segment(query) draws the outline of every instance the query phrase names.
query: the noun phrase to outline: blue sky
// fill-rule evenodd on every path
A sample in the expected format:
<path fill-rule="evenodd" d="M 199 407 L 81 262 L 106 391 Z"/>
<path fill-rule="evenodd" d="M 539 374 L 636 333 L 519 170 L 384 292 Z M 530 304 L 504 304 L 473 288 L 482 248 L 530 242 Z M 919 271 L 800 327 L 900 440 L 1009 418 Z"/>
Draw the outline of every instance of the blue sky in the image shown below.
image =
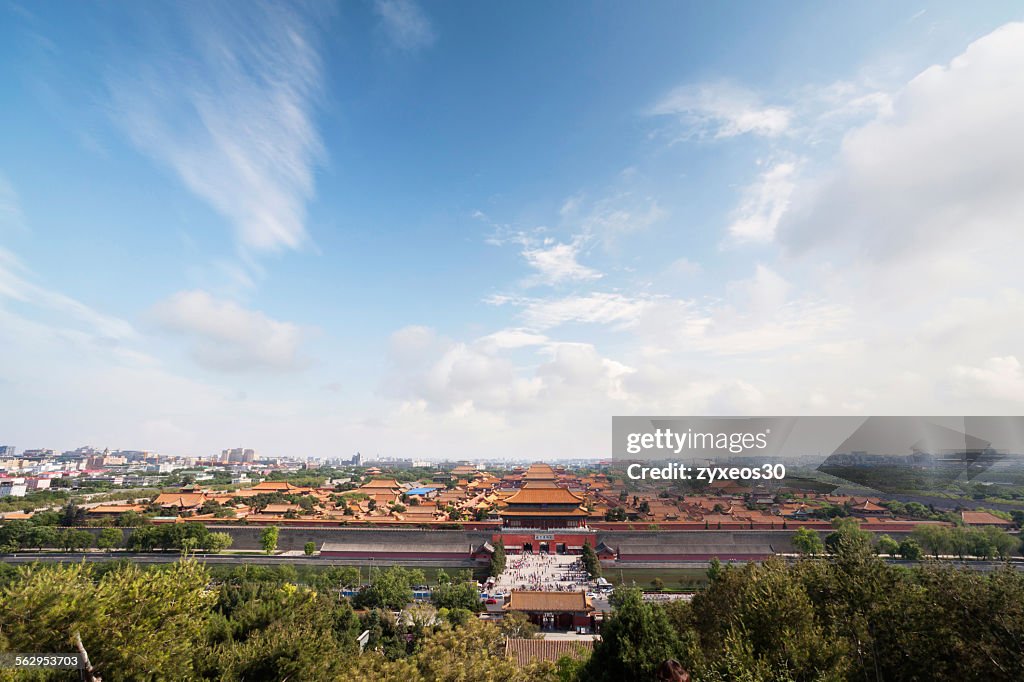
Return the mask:
<path fill-rule="evenodd" d="M 729 3 L 433 3 L 382 1 L 336 4 L 4 3 L 0 14 L 0 440 L 23 448 L 92 445 L 200 454 L 243 445 L 269 454 L 347 456 L 352 452 L 438 457 L 566 457 L 607 455 L 611 414 L 1019 413 L 1024 401 L 1020 232 L 1024 104 L 1024 31 L 1017 3 Z"/>

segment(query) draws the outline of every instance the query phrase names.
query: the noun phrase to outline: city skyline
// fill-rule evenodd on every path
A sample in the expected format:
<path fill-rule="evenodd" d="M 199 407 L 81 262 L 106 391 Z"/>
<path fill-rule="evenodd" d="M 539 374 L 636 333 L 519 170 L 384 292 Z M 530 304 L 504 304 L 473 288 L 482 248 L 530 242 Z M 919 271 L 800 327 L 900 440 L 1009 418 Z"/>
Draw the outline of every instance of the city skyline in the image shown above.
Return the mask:
<path fill-rule="evenodd" d="M 419 459 L 598 459 L 610 455 L 612 414 L 1020 414 L 1024 404 L 1024 285 L 1019 274 L 1024 142 L 1024 14 L 1016 3 L 828 6 L 738 7 L 653 3 L 645 6 L 431 5 L 402 0 L 354 5 L 251 4 L 246 6 L 7 4 L 0 8 L 0 124 L 0 443 L 69 450 L 91 441 L 178 455 L 206 456 L 237 445 L 284 457 L 349 456 L 359 450 Z"/>

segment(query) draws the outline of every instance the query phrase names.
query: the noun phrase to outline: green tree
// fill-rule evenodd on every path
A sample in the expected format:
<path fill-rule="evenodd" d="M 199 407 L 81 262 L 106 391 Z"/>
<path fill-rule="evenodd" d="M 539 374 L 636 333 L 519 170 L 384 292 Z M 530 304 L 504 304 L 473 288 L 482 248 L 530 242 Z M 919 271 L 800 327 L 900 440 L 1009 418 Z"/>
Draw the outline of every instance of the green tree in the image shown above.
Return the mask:
<path fill-rule="evenodd" d="M 6 521 L 0 528 L 0 547 L 6 548 L 9 551 L 16 551 L 25 546 L 32 546 L 32 540 L 31 535 L 34 529 L 33 525 L 28 521 L 20 520 Z"/>
<path fill-rule="evenodd" d="M 313 542 L 307 542 L 304 546 L 304 554 L 307 556 L 312 556 L 316 551 L 316 544 Z"/>
<path fill-rule="evenodd" d="M 223 532 L 212 532 L 207 537 L 203 549 L 215 554 L 220 553 L 231 547 L 233 543 L 233 539 L 230 534 Z"/>
<path fill-rule="evenodd" d="M 40 550 L 44 547 L 57 547 L 60 542 L 60 532 L 56 526 L 37 526 L 29 533 L 30 545 Z"/>
<path fill-rule="evenodd" d="M 489 571 L 491 576 L 498 577 L 506 568 L 507 559 L 503 541 L 499 538 L 494 544 L 494 550 L 490 559 L 490 566 Z"/>
<path fill-rule="evenodd" d="M 103 528 L 100 532 L 96 539 L 96 547 L 107 551 L 119 547 L 123 540 L 123 535 L 121 530 L 116 528 Z"/>
<path fill-rule="evenodd" d="M 66 527 L 82 525 L 85 520 L 85 510 L 73 503 L 69 501 L 64 507 L 61 513 L 61 518 L 60 525 Z"/>
<path fill-rule="evenodd" d="M 74 529 L 65 529 L 60 535 L 59 543 L 62 549 L 66 551 L 76 551 L 85 549 L 94 544 L 93 536 L 89 531 Z"/>
<path fill-rule="evenodd" d="M 618 506 L 608 510 L 605 514 L 605 521 L 618 522 L 625 521 L 627 518 L 626 510 L 622 506 Z"/>
<path fill-rule="evenodd" d="M 449 584 L 440 585 L 432 591 L 431 601 L 437 608 L 463 609 L 473 612 L 479 611 L 481 607 L 480 598 L 476 585 L 468 582 L 458 582 Z"/>
<path fill-rule="evenodd" d="M 603 624 L 601 640 L 595 644 L 593 655 L 584 671 L 584 680 L 646 680 L 653 679 L 655 671 L 664 661 L 678 657 L 683 651 L 683 645 L 676 630 L 672 627 L 664 610 L 654 604 L 643 602 L 641 590 L 633 588 L 617 588 L 610 600 L 614 610 L 611 617 Z"/>
<path fill-rule="evenodd" d="M 922 547 L 928 550 L 931 554 L 937 558 L 940 554 L 944 554 L 952 549 L 950 535 L 947 527 L 937 524 L 924 524 L 916 526 L 910 536 Z"/>
<path fill-rule="evenodd" d="M 149 518 L 135 511 L 128 511 L 119 515 L 115 523 L 116 526 L 121 527 L 127 527 L 134 528 L 149 523 Z"/>
<path fill-rule="evenodd" d="M 113 682 L 124 680 L 191 679 L 193 652 L 204 645 L 202 634 L 213 595 L 207 591 L 209 577 L 201 566 L 189 561 L 160 570 L 144 571 L 135 565 L 120 565 L 98 577 L 91 565 L 29 566 L 19 570 L 18 577 L 0 595 L 0 622 L 5 623 L 6 648 L 22 651 L 73 651 L 72 638 L 78 633 L 98 674 Z"/>
<path fill-rule="evenodd" d="M 585 568 L 590 575 L 595 578 L 601 576 L 602 571 L 600 561 L 594 549 L 590 544 L 585 542 L 581 554 L 581 559 Z"/>
<path fill-rule="evenodd" d="M 877 538 L 876 547 L 878 553 L 890 556 L 896 556 L 899 552 L 900 545 L 892 538 L 888 534 L 883 534 Z"/>
<path fill-rule="evenodd" d="M 856 553 L 872 553 L 872 537 L 871 533 L 860 529 L 857 519 L 837 517 L 832 519 L 832 525 L 835 530 L 826 537 L 825 546 L 828 551 L 834 554 L 843 552 L 847 554 Z"/>
<path fill-rule="evenodd" d="M 279 534 L 279 528 L 275 526 L 271 526 L 263 529 L 260 535 L 260 542 L 264 552 L 267 554 L 273 554 L 277 547 Z"/>
<path fill-rule="evenodd" d="M 824 545 L 818 533 L 805 527 L 800 527 L 794 533 L 792 537 L 792 543 L 799 553 L 810 556 L 815 556 L 824 553 Z"/>
<path fill-rule="evenodd" d="M 899 543 L 898 554 L 904 559 L 914 561 L 919 560 L 922 556 L 923 552 L 919 544 L 915 540 L 908 538 Z"/>
<path fill-rule="evenodd" d="M 355 598 L 354 602 L 358 608 L 381 608 L 393 610 L 400 610 L 413 600 L 412 585 L 425 583 L 425 578 L 421 570 L 409 570 L 395 565 L 386 571 L 375 573 L 370 585 L 361 589 Z"/>
<path fill-rule="evenodd" d="M 49 511 L 41 511 L 34 513 L 31 519 L 31 524 L 38 526 L 55 526 L 59 525 L 62 517 L 59 512 L 47 510 Z"/>
<path fill-rule="evenodd" d="M 152 551 L 158 545 L 158 536 L 159 532 L 156 526 L 147 525 L 143 526 L 135 527 L 128 539 L 126 544 L 126 548 L 131 551 L 138 552 Z"/>
<path fill-rule="evenodd" d="M 314 584 L 318 589 L 328 591 L 349 588 L 353 588 L 359 586 L 361 582 L 360 568 L 352 566 L 332 566 L 323 570 L 315 579 Z"/>
<path fill-rule="evenodd" d="M 539 631 L 539 627 L 531 622 L 527 616 L 520 612 L 510 611 L 498 622 L 498 626 L 504 636 L 511 638 L 532 638 L 536 637 Z"/>

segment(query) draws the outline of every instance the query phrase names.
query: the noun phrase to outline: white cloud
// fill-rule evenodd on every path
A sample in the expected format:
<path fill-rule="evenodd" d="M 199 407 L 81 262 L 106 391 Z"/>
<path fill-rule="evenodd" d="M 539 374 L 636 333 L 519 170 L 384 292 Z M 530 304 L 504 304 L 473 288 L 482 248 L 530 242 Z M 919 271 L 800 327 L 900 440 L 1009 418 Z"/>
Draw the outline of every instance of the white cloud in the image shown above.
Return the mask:
<path fill-rule="evenodd" d="M 515 328 L 501 330 L 483 337 L 476 342 L 491 352 L 546 345 L 549 341 L 548 337 L 525 329 Z"/>
<path fill-rule="evenodd" d="M 618 293 L 595 292 L 587 295 L 576 295 L 558 298 L 533 298 L 523 297 L 493 296 L 486 300 L 493 305 L 502 305 L 509 304 L 521 308 L 521 317 L 530 328 L 545 329 L 572 322 L 593 324 L 610 325 L 616 328 L 624 328 L 636 323 L 642 314 L 654 304 L 652 299 L 629 297 Z"/>
<path fill-rule="evenodd" d="M 134 339 L 138 336 L 132 325 L 123 319 L 104 314 L 78 300 L 30 281 L 32 273 L 10 252 L 0 247 L 0 305 L 6 299 L 31 306 L 29 314 L 33 319 L 45 321 L 49 319 L 65 335 L 83 335 L 94 343 L 115 344 Z"/>
<path fill-rule="evenodd" d="M 580 221 L 584 234 L 597 236 L 607 241 L 613 241 L 621 235 L 645 230 L 666 217 L 668 213 L 652 198 L 634 198 L 627 194 L 599 200 L 593 205 L 589 213 Z"/>
<path fill-rule="evenodd" d="M 414 409 L 416 405 L 435 411 L 462 411 L 467 415 L 481 409 L 499 413 L 505 410 L 522 410 L 536 394 L 538 383 L 528 378 L 520 377 L 510 359 L 502 355 L 504 351 L 540 343 L 536 336 L 519 330 L 504 330 L 469 343 L 454 341 L 440 336 L 432 329 L 420 326 L 400 329 L 391 336 L 390 354 L 397 370 L 385 384 L 385 392 L 406 402 L 406 409 Z"/>
<path fill-rule="evenodd" d="M 664 96 L 651 110 L 652 115 L 677 117 L 684 127 L 684 137 L 702 137 L 727 138 L 747 134 L 776 137 L 786 132 L 790 128 L 792 113 L 788 108 L 764 105 L 753 92 L 725 83 L 678 87 Z"/>
<path fill-rule="evenodd" d="M 668 271 L 673 274 L 688 277 L 692 277 L 700 275 L 703 271 L 701 264 L 686 257 L 682 257 L 675 260 L 669 267 Z"/>
<path fill-rule="evenodd" d="M 980 368 L 960 365 L 954 366 L 952 372 L 954 379 L 968 392 L 1020 404 L 1024 392 L 1024 369 L 1016 356 L 990 357 Z"/>
<path fill-rule="evenodd" d="M 408 51 L 413 51 L 431 46 L 436 41 L 436 34 L 430 21 L 419 5 L 413 0 L 376 0 L 375 9 L 381 20 L 381 24 L 392 44 L 401 49 Z"/>
<path fill-rule="evenodd" d="M 983 248 L 1017 252 L 1020 225 L 1024 215 L 1024 163 L 1024 141 L 1020 123 L 1024 118 L 1024 85 L 1018 76 L 1024 69 L 1024 23 L 1009 24 L 976 41 L 946 66 L 933 66 L 915 77 L 893 98 L 891 111 L 846 134 L 835 170 L 820 183 L 799 188 L 793 196 L 793 210 L 779 223 L 780 242 L 794 253 L 828 247 L 865 262 L 905 264 L 908 260 L 948 253 L 963 261 Z"/>
<path fill-rule="evenodd" d="M 763 172 L 755 183 L 744 189 L 742 202 L 734 214 L 733 219 L 727 230 L 732 242 L 736 243 L 757 242 L 763 243 L 772 241 L 779 223 L 789 205 L 790 198 L 795 188 L 794 178 L 796 167 L 794 163 L 777 163 Z"/>
<path fill-rule="evenodd" d="M 186 49 L 174 49 L 157 40 L 147 41 L 147 53 L 124 56 L 109 77 L 113 116 L 140 150 L 173 170 L 185 186 L 230 222 L 242 250 L 257 252 L 297 248 L 306 241 L 306 205 L 314 193 L 314 164 L 323 149 L 313 119 L 313 107 L 321 86 L 321 63 L 317 48 L 319 21 L 291 7 L 269 2 L 188 5 L 187 15 L 180 17 L 188 43 Z"/>
<path fill-rule="evenodd" d="M 202 290 L 180 292 L 156 305 L 152 312 L 154 319 L 164 330 L 189 336 L 193 340 L 192 355 L 199 364 L 209 369 L 231 372 L 254 370 L 270 370 L 285 371 L 303 368 L 306 363 L 300 354 L 300 346 L 304 336 L 303 330 L 294 324 L 272 319 L 260 312 L 246 309 L 231 301 L 216 299 Z"/>
<path fill-rule="evenodd" d="M 577 259 L 582 245 L 580 240 L 576 240 L 571 243 L 551 243 L 535 248 L 525 249 L 522 253 L 529 266 L 536 271 L 536 275 L 528 280 L 528 284 L 536 283 L 550 285 L 573 281 L 585 281 L 598 279 L 602 277 L 601 273 L 594 269 L 580 264 Z"/>
<path fill-rule="evenodd" d="M 19 198 L 14 188 L 4 175 L 0 173 L 0 232 L 8 228 L 18 230 L 23 230 L 26 224 L 21 208 Z"/>

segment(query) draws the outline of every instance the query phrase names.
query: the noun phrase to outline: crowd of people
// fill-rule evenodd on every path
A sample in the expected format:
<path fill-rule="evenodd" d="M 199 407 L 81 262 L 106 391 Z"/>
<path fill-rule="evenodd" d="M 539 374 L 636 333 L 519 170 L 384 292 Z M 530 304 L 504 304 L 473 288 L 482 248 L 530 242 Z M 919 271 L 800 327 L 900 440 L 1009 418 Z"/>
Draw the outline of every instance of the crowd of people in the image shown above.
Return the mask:
<path fill-rule="evenodd" d="M 525 552 L 522 554 L 509 556 L 505 571 L 498 577 L 496 587 L 505 589 L 547 591 L 581 591 L 587 588 L 590 577 L 579 558 L 574 556 L 540 553 Z"/>

